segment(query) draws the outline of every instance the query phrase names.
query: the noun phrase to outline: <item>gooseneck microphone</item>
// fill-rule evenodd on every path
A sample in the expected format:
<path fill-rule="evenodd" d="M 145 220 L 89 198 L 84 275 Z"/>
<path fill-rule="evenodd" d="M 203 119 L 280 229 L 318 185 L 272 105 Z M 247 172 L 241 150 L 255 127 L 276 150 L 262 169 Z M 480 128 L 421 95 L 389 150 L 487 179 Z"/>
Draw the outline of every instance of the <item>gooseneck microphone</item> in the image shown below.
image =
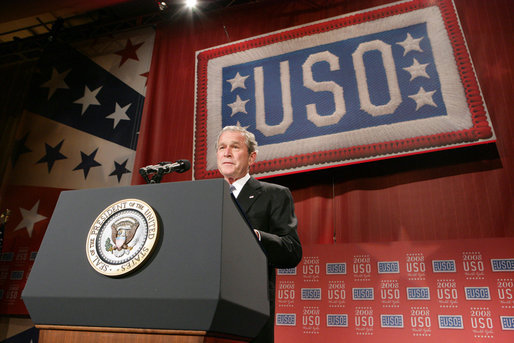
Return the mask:
<path fill-rule="evenodd" d="M 139 172 L 143 177 L 147 183 L 159 183 L 163 175 L 168 174 L 174 172 L 181 173 L 185 172 L 191 168 L 191 164 L 189 160 L 182 159 L 175 162 L 161 162 L 156 165 L 149 165 L 145 167 L 140 168 Z M 152 175 L 151 179 L 148 175 Z"/>

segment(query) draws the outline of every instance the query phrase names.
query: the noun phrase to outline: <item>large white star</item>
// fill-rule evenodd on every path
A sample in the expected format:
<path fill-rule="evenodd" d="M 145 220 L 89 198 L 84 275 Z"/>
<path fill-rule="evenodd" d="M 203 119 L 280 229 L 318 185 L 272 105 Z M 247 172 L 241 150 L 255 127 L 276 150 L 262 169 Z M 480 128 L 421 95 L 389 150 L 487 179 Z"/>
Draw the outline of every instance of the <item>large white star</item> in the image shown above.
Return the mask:
<path fill-rule="evenodd" d="M 233 116 L 235 114 L 240 112 L 248 114 L 245 108 L 246 103 L 250 100 L 245 100 L 243 101 L 237 94 L 236 101 L 233 103 L 227 105 L 230 106 L 232 110 L 231 116 Z"/>
<path fill-rule="evenodd" d="M 65 82 L 64 80 L 67 76 L 71 69 L 68 70 L 61 73 L 59 73 L 54 67 L 52 70 L 52 75 L 50 80 L 41 85 L 42 88 L 49 88 L 48 100 L 49 99 L 50 99 L 57 89 L 61 88 L 62 89 L 69 89 L 69 87 Z"/>
<path fill-rule="evenodd" d="M 425 105 L 430 105 L 436 107 L 438 106 L 435 103 L 432 98 L 433 94 L 437 91 L 431 91 L 427 92 L 422 88 L 424 87 L 420 87 L 418 93 L 413 95 L 409 95 L 409 97 L 413 99 L 416 103 L 416 111 L 420 108 Z"/>
<path fill-rule="evenodd" d="M 408 52 L 412 51 L 416 51 L 423 52 L 423 51 L 420 47 L 420 42 L 423 38 L 423 37 L 415 39 L 409 34 L 411 33 L 407 33 L 407 36 L 405 40 L 401 42 L 396 43 L 400 45 L 404 48 L 404 52 L 403 56 L 405 56 Z"/>
<path fill-rule="evenodd" d="M 227 82 L 231 83 L 231 91 L 234 91 L 235 89 L 240 88 L 246 89 L 245 82 L 245 80 L 250 76 L 241 76 L 238 71 L 234 78 L 230 79 L 227 80 Z"/>
<path fill-rule="evenodd" d="M 411 81 L 417 77 L 423 77 L 430 78 L 426 71 L 426 67 L 428 66 L 428 62 L 427 64 L 420 64 L 414 57 L 413 62 L 413 63 L 410 67 L 402 68 L 407 71 L 411 74 L 410 82 Z"/>
<path fill-rule="evenodd" d="M 47 218 L 47 217 L 38 214 L 39 199 L 30 211 L 20 207 L 20 211 L 22 216 L 22 220 L 17 226 L 14 231 L 21 229 L 26 228 L 30 238 L 32 235 L 34 224 Z"/>
<path fill-rule="evenodd" d="M 130 120 L 130 118 L 126 113 L 126 112 L 131 105 L 130 103 L 124 107 L 122 107 L 117 103 L 116 102 L 116 107 L 115 112 L 105 117 L 108 119 L 112 119 L 114 120 L 114 124 L 113 129 L 115 129 L 120 121 L 123 120 Z"/>
<path fill-rule="evenodd" d="M 81 115 L 83 115 L 90 105 L 101 105 L 96 97 L 100 90 L 101 90 L 102 86 L 101 86 L 96 89 L 92 91 L 86 86 L 85 85 L 84 95 L 83 97 L 73 102 L 75 103 L 82 104 L 82 108 Z"/>

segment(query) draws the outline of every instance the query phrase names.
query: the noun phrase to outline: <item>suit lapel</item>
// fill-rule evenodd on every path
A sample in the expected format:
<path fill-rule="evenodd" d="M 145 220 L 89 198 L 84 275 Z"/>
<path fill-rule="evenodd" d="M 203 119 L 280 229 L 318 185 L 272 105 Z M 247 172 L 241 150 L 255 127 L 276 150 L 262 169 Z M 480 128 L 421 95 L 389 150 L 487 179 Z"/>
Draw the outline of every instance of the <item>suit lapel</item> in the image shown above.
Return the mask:
<path fill-rule="evenodd" d="M 259 181 L 252 177 L 251 177 L 244 186 L 241 191 L 237 198 L 239 204 L 246 214 L 250 208 L 262 192 L 262 187 Z"/>

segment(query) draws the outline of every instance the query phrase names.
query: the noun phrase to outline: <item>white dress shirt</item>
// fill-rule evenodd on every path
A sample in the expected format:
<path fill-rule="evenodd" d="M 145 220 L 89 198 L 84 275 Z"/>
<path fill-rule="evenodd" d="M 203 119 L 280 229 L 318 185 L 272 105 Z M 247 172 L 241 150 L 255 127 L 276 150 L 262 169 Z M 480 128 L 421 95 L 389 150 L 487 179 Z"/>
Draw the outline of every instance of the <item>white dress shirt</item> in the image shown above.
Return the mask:
<path fill-rule="evenodd" d="M 234 189 L 232 192 L 235 198 L 237 198 L 242 189 L 246 183 L 250 178 L 250 174 L 248 173 L 242 178 L 237 180 L 231 184 L 231 187 L 234 187 Z"/>

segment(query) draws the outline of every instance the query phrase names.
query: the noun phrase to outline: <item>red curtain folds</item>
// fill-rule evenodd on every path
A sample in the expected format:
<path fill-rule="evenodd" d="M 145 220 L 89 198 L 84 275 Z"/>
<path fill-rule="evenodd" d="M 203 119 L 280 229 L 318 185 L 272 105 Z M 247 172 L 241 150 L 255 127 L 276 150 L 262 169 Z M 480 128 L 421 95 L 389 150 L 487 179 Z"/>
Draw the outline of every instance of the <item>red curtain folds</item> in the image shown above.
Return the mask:
<path fill-rule="evenodd" d="M 478 0 L 454 0 L 497 137 L 497 144 L 451 150 L 278 177 L 270 180 L 292 188 L 299 220 L 299 233 L 304 244 L 446 239 L 514 236 L 514 147 L 510 141 L 514 127 L 514 120 L 510 112 L 514 105 L 513 70 L 508 67 L 514 57 L 513 21 L 510 15 L 511 3 L 507 0 L 482 1 Z M 168 24 L 158 27 L 134 169 L 161 161 L 172 161 L 183 158 L 193 160 L 194 131 L 195 51 L 327 18 L 392 2 L 384 0 L 345 1 L 320 0 L 316 1 L 266 1 L 233 7 L 204 16 L 198 15 L 175 18 Z M 162 182 L 192 180 L 190 171 L 183 174 L 166 175 Z M 141 184 L 144 180 L 135 172 L 132 184 Z"/>

